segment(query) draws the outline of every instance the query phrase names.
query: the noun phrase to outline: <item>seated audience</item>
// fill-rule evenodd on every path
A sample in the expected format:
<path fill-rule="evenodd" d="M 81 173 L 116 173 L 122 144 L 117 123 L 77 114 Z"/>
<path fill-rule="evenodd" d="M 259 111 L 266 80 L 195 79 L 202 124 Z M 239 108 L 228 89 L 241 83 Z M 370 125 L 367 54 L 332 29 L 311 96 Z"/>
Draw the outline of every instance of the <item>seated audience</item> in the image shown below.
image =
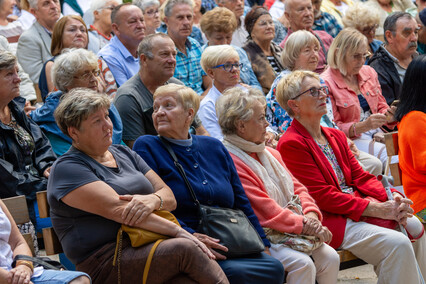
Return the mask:
<path fill-rule="evenodd" d="M 380 20 L 378 28 L 377 26 L 376 34 L 379 39 L 384 39 L 386 31 L 384 28 L 384 23 L 387 17 L 393 13 L 398 12 L 404 12 L 408 9 L 416 8 L 412 0 L 368 0 L 366 3 L 370 9 L 376 10 L 379 14 Z"/>
<path fill-rule="evenodd" d="M 324 0 L 321 7 L 321 10 L 330 14 L 334 16 L 337 20 L 340 25 L 342 25 L 342 20 L 345 15 L 346 11 L 353 5 L 354 5 L 354 1 L 352 0 Z"/>
<path fill-rule="evenodd" d="M 145 37 L 145 24 L 142 10 L 138 7 L 129 3 L 125 3 L 115 7 L 111 14 L 112 29 L 114 36 L 107 45 L 102 48 L 97 54 L 104 60 L 111 71 L 119 88 L 120 86 L 138 72 L 139 68 L 139 59 L 137 55 L 137 48 L 142 39 Z"/>
<path fill-rule="evenodd" d="M 202 46 L 203 50 L 208 46 L 221 45 L 225 44 L 230 45 L 232 41 L 233 33 L 237 27 L 237 22 L 233 13 L 229 9 L 221 7 L 217 7 L 205 13 L 202 18 L 200 24 L 201 28 L 205 35 L 208 41 L 206 45 Z M 240 72 L 241 83 L 263 90 L 262 89 L 253 71 L 252 66 L 246 52 L 240 47 L 233 45 L 231 45 L 238 53 L 242 66 Z"/>
<path fill-rule="evenodd" d="M 383 95 L 390 106 L 394 100 L 398 100 L 400 91 L 406 70 L 413 57 L 417 55 L 416 51 L 417 47 L 418 30 L 419 28 L 416 22 L 410 14 L 402 12 L 397 12 L 388 16 L 384 24 L 384 38 L 385 44 L 381 46 L 370 59 L 368 63 L 377 72 L 379 81 Z"/>
<path fill-rule="evenodd" d="M 84 13 L 90 8 L 91 2 L 93 0 L 63 0 L 61 5 L 62 5 L 64 15 L 78 15 L 82 17 L 83 17 Z"/>
<path fill-rule="evenodd" d="M 184 84 L 173 77 L 176 64 L 175 56 L 176 52 L 175 46 L 170 37 L 162 33 L 147 35 L 140 44 L 138 48 L 140 67 L 140 71 L 118 89 L 118 93 L 114 100 L 114 104 L 117 108 L 123 123 L 123 141 L 132 149 L 134 141 L 140 136 L 145 135 L 157 135 L 157 131 L 155 130 L 152 117 L 153 107 L 153 94 L 158 87 L 169 83 Z M 202 135 L 203 128 L 199 119 L 195 120 L 193 125 L 197 133 Z"/>
<path fill-rule="evenodd" d="M 313 8 L 311 0 L 286 0 L 285 15 L 289 22 L 290 27 L 289 28 L 287 37 L 279 44 L 283 49 L 289 36 L 294 32 L 301 30 L 306 30 L 312 33 L 316 37 L 320 44 L 319 56 L 319 60 L 315 71 L 319 74 L 323 72 L 327 64 L 327 53 L 333 39 L 331 35 L 324 31 L 320 30 L 312 30 L 314 19 Z"/>
<path fill-rule="evenodd" d="M 399 104 L 395 115 L 396 119 L 400 122 L 398 126 L 399 164 L 401 169 L 403 186 L 406 194 L 413 202 L 414 213 L 421 219 L 423 223 L 426 223 L 426 196 L 425 192 L 426 176 L 426 161 L 425 136 L 424 127 L 426 127 L 426 98 L 424 94 L 426 83 L 426 56 L 423 55 L 413 59 L 409 66 L 403 84 Z"/>
<path fill-rule="evenodd" d="M 213 82 L 212 86 L 207 94 L 201 102 L 198 114 L 203 125 L 212 137 L 222 140 L 223 137 L 222 132 L 218 123 L 215 107 L 217 99 L 219 98 L 226 89 L 237 86 L 247 89 L 239 84 L 240 80 L 240 70 L 242 66 L 239 60 L 238 54 L 232 46 L 228 45 L 216 45 L 207 47 L 204 51 L 201 58 L 201 65 L 203 69 L 212 80 Z"/>
<path fill-rule="evenodd" d="M 92 52 L 85 49 L 71 49 L 57 57 L 52 68 L 52 80 L 58 91 L 49 94 L 43 106 L 31 112 L 30 116 L 43 130 L 51 142 L 53 150 L 59 156 L 65 153 L 71 147 L 72 140 L 60 130 L 54 119 L 54 113 L 63 95 L 64 94 L 75 88 L 88 88 L 97 91 L 103 91 L 103 85 L 100 76 L 100 71 L 97 64 L 97 58 Z M 114 144 L 121 144 L 122 124 L 118 111 L 113 104 L 109 110 L 109 115 L 113 125 L 112 140 Z"/>
<path fill-rule="evenodd" d="M 239 88 L 233 88 L 227 90 L 218 100 L 216 106 L 220 126 L 224 135 L 224 144 L 230 153 L 235 165 L 243 187 L 253 209 L 271 244 L 270 254 L 282 263 L 287 273 L 286 283 L 327 284 L 337 283 L 340 259 L 336 251 L 325 243 L 331 241 L 332 235 L 328 229 L 321 224 L 322 216 L 319 209 L 305 187 L 290 174 L 283 162 L 278 151 L 265 146 L 265 133 L 268 123 L 265 118 L 266 101 L 264 95 L 257 91 L 251 90 L 247 93 Z M 308 252 L 302 252 L 287 246 L 279 242 L 286 236 L 282 233 L 313 236 L 317 237 L 318 246 Z M 300 211 L 291 209 L 291 205 L 299 207 Z"/>
<path fill-rule="evenodd" d="M 90 26 L 89 30 L 89 34 L 93 36 L 90 41 L 94 40 L 95 42 L 93 45 L 95 49 L 94 52 L 97 53 L 106 45 L 108 44 L 113 35 L 112 32 L 111 13 L 114 8 L 120 4 L 122 4 L 122 0 L 112 0 L 108 1 L 102 0 L 92 0 L 90 10 L 93 15 L 93 22 Z"/>
<path fill-rule="evenodd" d="M 68 271 L 46 270 L 41 267 L 35 267 L 32 262 L 24 260 L 17 260 L 14 268 L 12 265 L 15 255 L 23 255 L 32 256 L 31 250 L 23 237 L 19 231 L 13 218 L 4 203 L 0 199 L 0 224 L 2 224 L 0 231 L 0 244 L 2 256 L 0 263 L 0 283 L 25 283 L 40 284 L 44 283 L 71 284 L 87 284 L 91 283 L 90 278 L 87 274 L 75 271 Z"/>
<path fill-rule="evenodd" d="M 26 31 L 20 36 L 16 54 L 19 61 L 24 70 L 30 77 L 34 83 L 38 83 L 43 64 L 53 56 L 50 51 L 51 43 L 51 35 L 55 24 L 61 15 L 61 9 L 59 0 L 29 0 L 30 11 L 35 17 L 37 21 Z"/>
<path fill-rule="evenodd" d="M 190 88 L 174 84 L 158 87 L 154 95 L 154 108 L 153 119 L 157 132 L 169 142 L 171 147 L 179 160 L 198 199 L 201 204 L 226 208 L 233 208 L 242 210 L 262 238 L 268 252 L 269 243 L 255 215 L 245 194 L 232 160 L 228 152 L 221 142 L 211 137 L 192 135 L 188 135 L 189 128 L 199 105 L 199 96 Z M 173 212 L 185 229 L 202 242 L 210 249 L 231 283 L 270 283 L 283 284 L 284 270 L 281 263 L 264 252 L 248 257 L 227 259 L 220 251 L 227 251 L 226 247 L 217 242 L 221 241 L 197 232 L 199 220 L 197 213 L 198 208 L 191 198 L 184 180 L 175 166 L 172 158 L 165 148 L 158 136 L 146 136 L 139 137 L 134 144 L 134 149 L 163 180 L 172 189 L 177 201 L 177 207 Z"/>
<path fill-rule="evenodd" d="M 52 164 L 57 159 L 48 140 L 38 125 L 32 120 L 28 118 L 24 111 L 25 99 L 19 96 L 19 84 L 21 80 L 18 75 L 17 59 L 12 53 L 2 50 L 0 53 L 0 77 L 2 89 L 0 93 L 0 177 L 0 198 L 5 198 L 20 195 L 25 195 L 27 200 L 31 220 L 37 228 L 38 226 L 35 213 L 36 192 L 46 190 L 47 182 Z"/>
<path fill-rule="evenodd" d="M 128 238 L 123 238 L 118 262 L 119 268 L 113 267 L 113 259 L 115 251 L 118 230 L 122 223 L 166 235 L 173 238 L 163 241 L 157 248 L 148 274 L 147 283 L 173 283 L 173 279 L 181 279 L 182 283 L 202 282 L 211 283 L 228 283 L 225 276 L 215 261 L 211 260 L 215 258 L 205 245 L 192 235 L 175 224 L 153 213 L 156 210 L 173 210 L 176 206 L 176 201 L 171 190 L 143 160 L 126 146 L 112 145 L 112 124 L 108 115 L 110 100 L 106 95 L 89 89 L 76 89 L 65 95 L 55 112 L 55 118 L 62 131 L 72 139 L 72 146 L 69 151 L 57 160 L 52 169 L 51 180 L 48 185 L 48 201 L 50 205 L 52 222 L 67 257 L 75 264 L 77 269 L 88 273 L 92 278 L 94 283 L 113 283 L 120 279 L 122 283 L 140 283 L 143 276 L 144 266 L 152 244 L 133 248 Z"/>
<path fill-rule="evenodd" d="M 421 10 L 416 17 L 416 22 L 418 23 L 419 27 L 418 33 L 417 52 L 420 54 L 425 54 L 426 52 L 426 9 L 422 10 Z"/>
<path fill-rule="evenodd" d="M 36 20 L 35 16 L 29 12 L 30 7 L 29 6 L 28 0 L 17 0 L 16 3 L 14 14 L 18 17 L 17 21 L 19 21 L 23 27 L 24 31 L 28 30 L 33 24 Z"/>
<path fill-rule="evenodd" d="M 392 129 L 395 127 L 395 122 L 394 113 L 396 109 L 395 105 L 390 108 L 382 94 L 376 71 L 368 65 L 363 65 L 368 54 L 368 42 L 366 37 L 358 31 L 351 28 L 346 28 L 334 39 L 328 54 L 329 67 L 321 76 L 328 88 L 333 109 L 334 121 L 341 130 L 345 133 L 347 137 L 353 139 L 354 143 L 361 150 L 379 158 L 384 165 L 387 160 L 387 154 L 384 143 L 383 131 L 380 128 L 385 125 Z"/>
<path fill-rule="evenodd" d="M 66 48 L 87 48 L 89 40 L 86 25 L 80 16 L 73 15 L 69 15 L 61 18 L 55 25 L 52 35 L 51 53 L 53 57 L 44 63 L 38 83 L 43 101 L 45 101 L 46 97 L 50 92 L 55 91 L 55 87 L 52 80 L 52 75 L 51 73 L 55 58 Z"/>
<path fill-rule="evenodd" d="M 271 17 L 269 13 L 264 7 L 256 6 L 245 16 L 245 26 L 249 35 L 249 39 L 243 47 L 246 52 L 251 63 L 255 74 L 261 86 L 264 93 L 268 93 L 275 77 L 282 71 L 283 67 L 281 64 L 280 56 L 281 48 L 272 41 L 275 36 L 275 28 Z"/>
<path fill-rule="evenodd" d="M 426 239 L 423 226 L 416 218 L 412 217 L 411 201 L 392 188 L 393 200 L 388 200 L 386 190 L 376 177 L 363 170 L 349 149 L 345 134 L 339 130 L 320 126 L 320 119 L 326 112 L 326 93 L 320 83 L 318 75 L 309 71 L 296 71 L 283 78 L 277 88 L 277 97 L 279 102 L 294 118 L 293 123 L 280 140 L 277 147 L 285 164 L 294 176 L 306 187 L 320 209 L 323 216 L 322 224 L 330 229 L 333 235 L 331 246 L 349 251 L 366 262 L 373 265 L 378 276 L 378 283 L 420 283 L 419 266 L 422 274 L 426 276 Z M 413 244 L 402 232 L 393 229 L 399 225 L 411 228 L 409 232 L 414 239 L 419 238 Z"/>
<path fill-rule="evenodd" d="M 202 51 L 200 44 L 194 39 L 190 37 L 192 31 L 193 17 L 193 0 L 168 0 L 164 7 L 164 21 L 167 26 L 167 33 L 173 41 L 176 47 L 176 66 L 174 76 L 176 78 L 195 91 L 200 95 L 211 85 L 211 81 L 202 70 L 200 62 Z"/>
<path fill-rule="evenodd" d="M 140 0 L 138 1 L 133 1 L 133 4 L 137 6 L 142 10 L 144 17 L 146 29 L 146 35 L 154 34 L 161 24 L 160 13 L 159 11 L 160 7 L 160 2 L 157 0 Z"/>
<path fill-rule="evenodd" d="M 363 34 L 367 38 L 368 44 L 368 51 L 371 55 L 366 58 L 365 65 L 370 58 L 379 48 L 382 44 L 382 41 L 375 39 L 375 35 L 380 19 L 376 10 L 369 7 L 362 3 L 357 3 L 350 7 L 349 7 L 343 19 L 343 23 L 346 28 L 352 28 L 357 30 Z"/>
<path fill-rule="evenodd" d="M 245 27 L 244 4 L 244 0 L 216 0 L 218 6 L 226 8 L 233 12 L 237 21 L 237 27 L 233 34 L 231 44 L 242 48 L 246 41 L 248 36 L 248 32 L 247 32 Z"/>
<path fill-rule="evenodd" d="M 12 21 L 7 17 L 12 14 L 15 4 L 15 0 L 4 0 L 0 2 L 0 35 L 6 37 L 10 45 L 11 51 L 12 53 L 16 54 L 17 44 L 20 36 L 24 30 L 20 22 L 16 20 Z"/>
<path fill-rule="evenodd" d="M 333 15 L 330 14 L 321 10 L 322 0 L 312 0 L 312 4 L 314 15 L 314 22 L 312 28 L 314 30 L 321 30 L 326 32 L 334 38 L 336 37 L 338 33 L 342 30 L 342 26 Z"/>

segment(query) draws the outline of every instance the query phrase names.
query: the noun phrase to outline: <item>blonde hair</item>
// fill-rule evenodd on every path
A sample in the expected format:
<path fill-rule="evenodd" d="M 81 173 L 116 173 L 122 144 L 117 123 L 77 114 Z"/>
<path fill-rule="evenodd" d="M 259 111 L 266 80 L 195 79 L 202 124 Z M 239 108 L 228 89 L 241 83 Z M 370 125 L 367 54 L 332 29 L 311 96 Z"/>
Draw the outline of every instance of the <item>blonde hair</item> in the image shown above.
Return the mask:
<path fill-rule="evenodd" d="M 346 28 L 341 31 L 333 41 L 329 49 L 327 58 L 328 64 L 331 68 L 338 69 L 343 75 L 347 75 L 347 67 L 346 65 L 345 56 L 349 56 L 355 54 L 361 45 L 364 44 L 368 47 L 368 42 L 366 37 L 362 33 L 355 29 L 351 28 Z"/>
<path fill-rule="evenodd" d="M 239 56 L 237 52 L 232 46 L 228 45 L 216 45 L 214 46 L 208 46 L 203 52 L 201 58 L 201 65 L 204 71 L 207 73 L 207 70 L 211 68 L 227 61 L 234 58 L 238 58 L 239 60 Z"/>
<path fill-rule="evenodd" d="M 237 121 L 247 121 L 251 119 L 253 115 L 253 107 L 255 102 L 260 102 L 261 104 L 266 106 L 266 99 L 259 89 L 250 88 L 247 92 L 239 87 L 234 87 L 225 91 L 216 102 L 216 113 L 218 118 L 218 122 L 222 130 L 222 134 L 235 134 L 237 131 Z"/>
<path fill-rule="evenodd" d="M 200 24 L 201 29 L 207 37 L 211 36 L 213 32 L 219 32 L 230 33 L 236 30 L 238 25 L 237 20 L 233 12 L 226 8 L 222 7 L 217 7 L 209 11 L 204 14 L 201 19 Z"/>
<path fill-rule="evenodd" d="M 295 67 L 295 63 L 299 56 L 303 48 L 310 45 L 315 45 L 319 50 L 320 44 L 318 40 L 312 33 L 305 30 L 301 30 L 294 32 L 290 35 L 285 43 L 283 50 L 281 54 L 281 60 L 283 65 L 286 69 L 293 70 Z"/>
<path fill-rule="evenodd" d="M 294 117 L 294 113 L 292 109 L 288 105 L 288 101 L 292 99 L 298 95 L 301 92 L 303 80 L 307 77 L 314 78 L 319 80 L 319 74 L 309 71 L 301 70 L 297 70 L 288 74 L 281 79 L 278 84 L 276 90 L 276 99 L 281 107 L 286 110 L 290 117 Z"/>
<path fill-rule="evenodd" d="M 194 113 L 197 113 L 200 103 L 200 99 L 198 94 L 192 89 L 183 85 L 173 84 L 175 83 L 171 83 L 157 88 L 153 96 L 154 102 L 156 98 L 168 94 L 173 94 L 178 102 L 183 106 L 185 110 L 192 108 L 194 111 Z"/>
<path fill-rule="evenodd" d="M 346 12 L 342 20 L 345 28 L 352 28 L 360 30 L 375 25 L 379 25 L 380 21 L 379 11 L 374 7 L 370 7 L 363 3 L 355 3 L 354 5 L 349 7 Z"/>

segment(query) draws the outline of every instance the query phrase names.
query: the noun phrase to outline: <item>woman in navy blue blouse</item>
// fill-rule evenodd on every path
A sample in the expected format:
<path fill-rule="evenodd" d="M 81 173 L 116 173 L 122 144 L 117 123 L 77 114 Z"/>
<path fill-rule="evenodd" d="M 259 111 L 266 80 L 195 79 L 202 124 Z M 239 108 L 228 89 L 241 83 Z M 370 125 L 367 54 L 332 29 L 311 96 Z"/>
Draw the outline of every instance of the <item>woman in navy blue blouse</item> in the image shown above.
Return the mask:
<path fill-rule="evenodd" d="M 282 264 L 269 255 L 269 243 L 255 215 L 245 194 L 231 157 L 226 149 L 219 140 L 210 137 L 189 135 L 189 127 L 199 107 L 199 96 L 191 89 L 180 85 L 170 84 L 158 88 L 154 95 L 153 116 L 154 125 L 158 133 L 169 141 L 179 161 L 182 165 L 200 203 L 207 205 L 240 209 L 245 213 L 263 240 L 266 247 L 265 252 L 251 257 L 228 259 L 218 251 L 226 251 L 227 248 L 219 244 L 219 240 L 210 237 L 196 232 L 198 226 L 197 207 L 194 203 L 182 177 L 175 166 L 172 158 L 163 145 L 158 136 L 142 136 L 137 139 L 133 148 L 173 191 L 177 202 L 177 209 L 173 212 L 180 222 L 182 227 L 202 241 L 213 253 L 231 283 L 283 283 L 284 271 Z"/>

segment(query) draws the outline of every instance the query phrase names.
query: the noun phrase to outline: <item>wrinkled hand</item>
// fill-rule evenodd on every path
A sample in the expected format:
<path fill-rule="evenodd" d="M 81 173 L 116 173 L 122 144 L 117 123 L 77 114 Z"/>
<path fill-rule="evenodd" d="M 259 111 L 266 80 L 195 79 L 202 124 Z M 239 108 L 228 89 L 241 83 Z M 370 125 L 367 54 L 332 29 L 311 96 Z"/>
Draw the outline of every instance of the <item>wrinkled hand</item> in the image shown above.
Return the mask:
<path fill-rule="evenodd" d="M 121 216 L 124 224 L 131 226 L 133 226 L 138 223 L 144 220 L 148 215 L 152 213 L 155 209 L 156 204 L 159 199 L 154 195 L 150 194 L 148 195 L 123 195 L 119 196 L 119 200 L 129 201 Z"/>
<path fill-rule="evenodd" d="M 330 242 L 332 238 L 332 234 L 327 227 L 323 226 L 322 226 L 321 230 L 318 234 L 314 235 L 319 238 L 322 242 L 328 243 Z"/>
<path fill-rule="evenodd" d="M 7 282 L 8 280 L 8 283 L 17 284 L 26 284 L 33 283 L 29 280 L 31 279 L 32 272 L 30 268 L 24 265 L 19 265 L 9 271 Z"/>
<path fill-rule="evenodd" d="M 314 236 L 320 232 L 322 228 L 322 224 L 321 223 L 318 219 L 309 217 L 305 215 L 303 222 L 303 226 L 302 233 L 303 235 L 307 235 Z"/>
<path fill-rule="evenodd" d="M 357 158 L 359 157 L 360 153 L 359 149 L 356 146 L 352 140 L 348 139 L 347 139 L 349 147 L 353 155 Z"/>
<path fill-rule="evenodd" d="M 397 108 L 396 106 L 392 106 L 388 108 L 386 114 L 385 113 L 386 117 L 387 123 L 391 123 L 396 121 L 395 114 Z"/>
<path fill-rule="evenodd" d="M 275 149 L 277 144 L 277 141 L 275 139 L 275 134 L 272 132 L 266 132 L 265 137 L 265 145 L 271 147 Z"/>
<path fill-rule="evenodd" d="M 49 178 L 51 169 L 51 167 L 49 167 L 43 172 L 43 176 L 47 178 Z"/>
<path fill-rule="evenodd" d="M 176 235 L 174 236 L 177 238 L 186 238 L 192 240 L 207 256 L 211 259 L 216 259 L 215 255 L 212 252 L 207 246 L 196 237 L 185 230 L 179 227 L 179 229 Z"/>
<path fill-rule="evenodd" d="M 201 242 L 206 245 L 206 246 L 215 257 L 215 259 L 220 260 L 225 260 L 227 256 L 222 255 L 213 249 L 218 249 L 227 252 L 228 248 L 218 243 L 221 240 L 213 238 L 204 234 L 196 233 L 192 235 L 195 237 Z"/>
<path fill-rule="evenodd" d="M 413 202 L 409 199 L 405 198 L 398 194 L 399 195 L 395 195 L 394 200 L 394 201 L 399 205 L 397 209 L 398 213 L 396 221 L 401 224 L 401 225 L 406 226 L 407 218 L 411 218 L 413 216 L 414 210 L 409 206 L 413 204 Z"/>
<path fill-rule="evenodd" d="M 384 124 L 386 123 L 386 116 L 383 114 L 377 113 L 369 116 L 365 121 L 367 124 L 370 130 L 379 128 L 380 127 Z"/>
<path fill-rule="evenodd" d="M 30 117 L 30 113 L 37 108 L 33 106 L 32 106 L 30 101 L 27 100 L 25 103 L 24 107 L 24 111 L 27 116 Z"/>
<path fill-rule="evenodd" d="M 373 136 L 374 140 L 376 141 L 384 144 L 385 142 L 384 133 L 382 132 L 377 132 L 379 133 L 375 133 Z"/>

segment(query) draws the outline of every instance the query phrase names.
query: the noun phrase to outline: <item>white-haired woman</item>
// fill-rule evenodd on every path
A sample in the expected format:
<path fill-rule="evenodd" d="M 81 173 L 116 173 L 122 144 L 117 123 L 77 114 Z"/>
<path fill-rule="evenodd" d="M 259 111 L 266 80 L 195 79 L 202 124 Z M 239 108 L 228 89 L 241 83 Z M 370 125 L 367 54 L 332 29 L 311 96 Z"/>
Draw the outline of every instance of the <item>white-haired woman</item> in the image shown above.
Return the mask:
<path fill-rule="evenodd" d="M 353 6 L 349 7 L 344 16 L 342 20 L 345 28 L 352 28 L 356 29 L 363 34 L 367 38 L 368 42 L 368 50 L 371 54 L 375 53 L 382 43 L 382 41 L 375 39 L 376 33 L 376 29 L 378 28 L 380 21 L 379 12 L 374 8 L 370 7 L 363 3 L 355 3 Z M 366 65 L 369 57 L 367 57 L 365 63 Z"/>
<path fill-rule="evenodd" d="M 207 94 L 201 102 L 198 114 L 204 126 L 211 136 L 221 140 L 222 138 L 222 133 L 218 123 L 215 108 L 216 101 L 226 89 L 237 86 L 246 89 L 239 85 L 240 79 L 240 70 L 242 65 L 239 61 L 239 56 L 236 50 L 231 45 L 216 45 L 214 46 L 208 46 L 204 51 L 201 58 L 201 65 L 204 71 L 213 81 L 212 86 Z"/>
<path fill-rule="evenodd" d="M 43 129 L 50 141 L 53 149 L 58 156 L 64 154 L 70 147 L 72 142 L 70 138 L 64 134 L 60 130 L 55 121 L 53 114 L 60 101 L 63 94 L 68 92 L 72 89 L 82 87 L 91 89 L 97 91 L 103 91 L 102 81 L 99 76 L 100 72 L 98 65 L 98 59 L 95 54 L 85 49 L 72 49 L 57 57 L 52 68 L 52 80 L 59 91 L 54 92 L 49 94 L 43 106 L 31 112 L 31 118 Z M 114 144 L 120 144 L 122 133 L 122 122 L 117 110 L 114 105 L 111 105 L 109 115 L 114 127 L 112 139 Z"/>
<path fill-rule="evenodd" d="M 286 282 L 290 284 L 295 283 L 310 283 L 329 284 L 336 283 L 339 266 L 339 257 L 335 250 L 323 242 L 331 242 L 332 235 L 328 229 L 321 224 L 322 216 L 319 209 L 305 187 L 296 179 L 290 173 L 283 162 L 278 151 L 265 146 L 265 132 L 268 124 L 265 117 L 266 100 L 260 92 L 253 90 L 246 92 L 238 88 L 233 88 L 226 91 L 218 100 L 216 106 L 220 124 L 224 137 L 224 144 L 230 153 L 235 165 L 244 190 L 257 217 L 271 243 L 270 253 L 282 263 L 287 274 Z M 318 246 L 302 252 L 283 244 L 284 233 L 299 235 L 306 235 L 318 237 L 317 242 Z M 300 211 L 290 209 L 295 205 Z"/>
<path fill-rule="evenodd" d="M 337 125 L 348 137 L 352 139 L 357 147 L 361 150 L 375 156 L 385 163 L 387 159 L 387 155 L 384 143 L 375 143 L 374 140 L 383 140 L 383 133 L 380 128 L 385 125 L 392 129 L 396 125 L 394 115 L 396 107 L 389 107 L 382 93 L 380 85 L 376 71 L 369 66 L 364 65 L 365 59 L 369 55 L 367 38 L 357 30 L 350 28 L 346 28 L 340 32 L 331 45 L 328 54 L 328 59 L 329 67 L 321 76 L 328 88 L 333 109 L 334 120 Z"/>
<path fill-rule="evenodd" d="M 89 33 L 95 38 L 97 39 L 95 48 L 98 51 L 108 44 L 112 36 L 111 17 L 111 13 L 114 8 L 120 4 L 122 4 L 122 0 L 112 0 L 108 1 L 102 0 L 92 0 L 90 10 L 93 14 L 93 24 L 90 25 Z"/>
<path fill-rule="evenodd" d="M 137 1 L 133 1 L 133 4 L 141 8 L 142 11 L 144 15 L 145 24 L 146 28 L 145 32 L 147 36 L 148 35 L 156 33 L 157 28 L 159 28 L 161 24 L 160 13 L 159 11 L 160 7 L 160 2 L 157 0 L 135 0 Z"/>

